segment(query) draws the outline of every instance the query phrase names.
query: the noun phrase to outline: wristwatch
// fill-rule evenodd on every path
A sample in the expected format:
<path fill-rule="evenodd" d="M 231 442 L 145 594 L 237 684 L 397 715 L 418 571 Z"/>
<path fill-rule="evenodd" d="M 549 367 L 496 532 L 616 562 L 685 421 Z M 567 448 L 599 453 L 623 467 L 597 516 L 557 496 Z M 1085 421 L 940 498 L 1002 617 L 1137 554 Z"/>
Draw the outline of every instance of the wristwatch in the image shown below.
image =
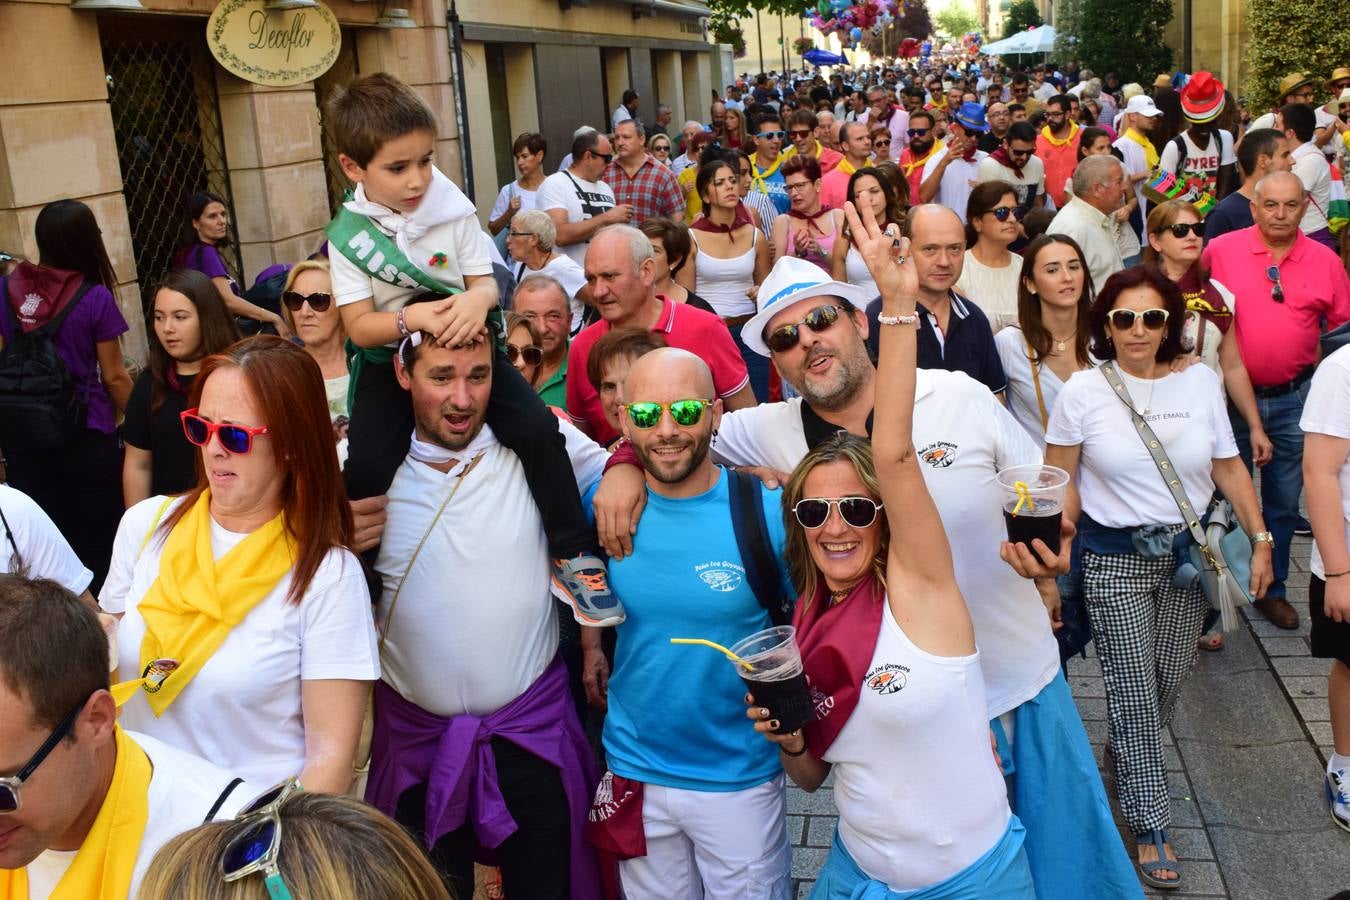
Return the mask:
<path fill-rule="evenodd" d="M 1251 542 L 1253 546 L 1258 543 L 1267 543 L 1274 549 L 1275 542 L 1272 532 L 1266 531 L 1256 533 L 1251 536 Z"/>

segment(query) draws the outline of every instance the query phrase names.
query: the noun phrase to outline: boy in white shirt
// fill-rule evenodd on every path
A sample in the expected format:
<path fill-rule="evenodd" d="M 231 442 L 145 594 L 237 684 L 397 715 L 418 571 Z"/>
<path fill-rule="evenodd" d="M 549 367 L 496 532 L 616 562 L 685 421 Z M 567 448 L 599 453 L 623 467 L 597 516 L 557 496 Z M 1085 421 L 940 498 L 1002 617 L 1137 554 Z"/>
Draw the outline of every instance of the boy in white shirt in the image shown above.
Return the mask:
<path fill-rule="evenodd" d="M 359 349 L 353 362 L 349 455 L 345 472 L 349 494 L 355 499 L 385 494 L 409 447 L 414 421 L 407 395 L 397 383 L 392 358 L 396 343 L 424 331 L 446 346 L 461 345 L 488 327 L 497 344 L 487 422 L 502 443 L 520 458 L 555 558 L 555 578 L 571 598 L 578 622 L 592 626 L 618 624 L 624 611 L 612 593 L 578 494 L 556 419 L 506 358 L 498 293 L 472 202 L 432 163 L 438 126 L 431 110 L 413 90 L 388 74 L 378 73 L 357 80 L 334 96 L 328 109 L 344 173 L 357 187 L 327 227 L 334 296 L 350 339 Z M 470 422 L 472 410 L 451 408 L 444 412 L 452 427 Z"/>

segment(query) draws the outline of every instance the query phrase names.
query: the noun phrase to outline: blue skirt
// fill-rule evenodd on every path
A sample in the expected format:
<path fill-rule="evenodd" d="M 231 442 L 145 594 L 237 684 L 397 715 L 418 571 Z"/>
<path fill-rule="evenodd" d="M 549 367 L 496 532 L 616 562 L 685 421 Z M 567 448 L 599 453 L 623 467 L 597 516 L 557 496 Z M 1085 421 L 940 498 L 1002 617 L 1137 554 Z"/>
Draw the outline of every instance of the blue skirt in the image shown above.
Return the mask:
<path fill-rule="evenodd" d="M 810 900 L 1033 900 L 1036 896 L 1023 844 L 1025 832 L 1017 817 L 1012 815 L 1004 835 L 991 849 L 965 869 L 938 883 L 918 889 L 893 891 L 886 884 L 872 879 L 860 869 L 844 847 L 836 831 L 831 851 L 817 878 Z"/>
<path fill-rule="evenodd" d="M 1142 889 L 1114 820 L 1085 731 L 1063 674 L 1059 673 L 1037 696 L 1015 709 L 1015 731 L 1011 750 L 1015 771 L 1011 791 L 1012 808 L 1026 829 L 1026 852 L 1039 900 L 1098 900 L 1143 897 Z"/>

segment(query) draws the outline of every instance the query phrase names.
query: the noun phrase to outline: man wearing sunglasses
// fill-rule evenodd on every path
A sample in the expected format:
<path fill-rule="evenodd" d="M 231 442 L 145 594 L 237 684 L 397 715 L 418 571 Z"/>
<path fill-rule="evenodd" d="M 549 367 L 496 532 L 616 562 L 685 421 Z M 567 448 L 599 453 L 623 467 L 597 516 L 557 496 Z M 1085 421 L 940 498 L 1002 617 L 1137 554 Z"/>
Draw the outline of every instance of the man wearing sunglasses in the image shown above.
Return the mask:
<path fill-rule="evenodd" d="M 1270 173 L 1255 185 L 1251 209 L 1256 225 L 1218 236 L 1206 245 L 1201 262 L 1214 279 L 1232 287 L 1235 297 L 1234 320 L 1239 350 L 1250 375 L 1262 424 L 1274 447 L 1273 457 L 1261 470 L 1262 511 L 1274 539 L 1274 579 L 1258 609 L 1280 628 L 1297 628 L 1299 616 L 1285 600 L 1291 540 L 1299 520 L 1299 502 L 1303 487 L 1303 434 L 1299 423 L 1314 369 L 1319 360 L 1319 339 L 1324 325 L 1331 330 L 1350 319 L 1350 278 L 1337 255 L 1301 232 L 1298 224 L 1309 202 L 1301 181 L 1291 171 Z M 1244 464 L 1251 468 L 1250 434 L 1245 421 L 1230 403 L 1229 416 Z"/>
<path fill-rule="evenodd" d="M 619 862 L 621 883 L 628 900 L 662 900 L 673 897 L 758 897 L 786 900 L 791 886 L 783 770 L 776 749 L 746 727 L 743 681 L 721 653 L 670 644 L 670 637 L 695 636 L 729 646 L 773 624 L 746 575 L 754 563 L 741 557 L 731 515 L 730 475 L 711 461 L 709 448 L 724 412 L 707 365 L 688 351 L 662 347 L 635 360 L 621 387 L 623 431 L 645 472 L 641 493 L 648 501 L 641 531 L 628 554 L 611 564 L 610 574 L 623 589 L 632 627 L 620 626 L 612 673 L 604 687 L 608 669 L 594 629 L 583 636 L 587 688 L 592 704 L 609 706 L 602 737 L 617 799 L 628 782 L 641 783 L 641 832 L 645 834 L 645 854 Z M 793 596 L 781 561 L 786 539 L 778 492 L 758 485 L 782 596 Z"/>
<path fill-rule="evenodd" d="M 1007 124 L 1001 144 L 977 165 L 977 182 L 1000 180 L 1012 185 L 1018 201 L 1018 209 L 1023 216 L 1032 210 L 1043 207 L 1045 202 L 1045 175 L 1043 163 L 1034 153 L 1036 133 L 1034 127 L 1025 122 Z M 1008 116 L 1006 105 L 998 104 L 1004 116 Z M 991 107 L 990 120 L 992 126 L 994 113 Z"/>
<path fill-rule="evenodd" d="M 543 210 L 553 219 L 557 232 L 555 246 L 579 264 L 583 263 L 587 246 L 594 233 L 608 224 L 627 223 L 633 216 L 632 206 L 616 203 L 614 191 L 603 179 L 605 170 L 614 157 L 612 145 L 607 137 L 592 130 L 576 137 L 573 142 L 570 166 L 545 178 L 536 196 L 536 208 Z"/>
<path fill-rule="evenodd" d="M 798 109 L 788 116 L 788 135 L 793 144 L 783 154 L 784 162 L 799 155 L 805 158 L 815 158 L 820 165 L 822 173 L 827 173 L 835 168 L 842 158 L 842 154 L 823 145 L 817 137 L 820 122 L 816 113 L 808 109 Z M 834 117 L 830 115 L 831 123 Z"/>
<path fill-rule="evenodd" d="M 214 818 L 228 819 L 259 791 L 206 761 L 148 737 L 124 731 L 117 723 L 117 710 L 109 691 L 109 641 L 94 609 L 55 582 L 0 575 L 0 896 L 27 898 L 89 898 L 134 896 L 154 854 L 171 838 Z"/>
<path fill-rule="evenodd" d="M 786 213 L 790 205 L 790 199 L 787 195 L 781 170 L 784 155 L 780 152 L 787 133 L 783 129 L 781 120 L 777 113 L 770 111 L 757 115 L 753 121 L 755 153 L 751 155 L 752 190 L 765 195 L 772 201 L 775 211 L 779 214 Z"/>

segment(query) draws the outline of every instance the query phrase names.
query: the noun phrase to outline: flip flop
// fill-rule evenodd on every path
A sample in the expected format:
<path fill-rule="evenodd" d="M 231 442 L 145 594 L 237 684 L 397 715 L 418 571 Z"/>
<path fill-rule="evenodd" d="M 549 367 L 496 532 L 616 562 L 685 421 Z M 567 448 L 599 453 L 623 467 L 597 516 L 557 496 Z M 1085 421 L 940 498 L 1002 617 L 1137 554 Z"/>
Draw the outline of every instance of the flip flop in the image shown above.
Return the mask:
<path fill-rule="evenodd" d="M 1136 844 L 1151 844 L 1156 848 L 1159 859 L 1151 862 L 1136 860 L 1142 879 L 1150 886 L 1164 890 L 1171 890 L 1179 887 L 1183 882 L 1183 875 L 1179 860 L 1167 858 L 1165 846 L 1168 842 L 1165 830 L 1157 829 L 1136 835 Z M 1174 880 L 1161 878 L 1156 873 L 1164 870 L 1175 872 L 1177 876 Z"/>

